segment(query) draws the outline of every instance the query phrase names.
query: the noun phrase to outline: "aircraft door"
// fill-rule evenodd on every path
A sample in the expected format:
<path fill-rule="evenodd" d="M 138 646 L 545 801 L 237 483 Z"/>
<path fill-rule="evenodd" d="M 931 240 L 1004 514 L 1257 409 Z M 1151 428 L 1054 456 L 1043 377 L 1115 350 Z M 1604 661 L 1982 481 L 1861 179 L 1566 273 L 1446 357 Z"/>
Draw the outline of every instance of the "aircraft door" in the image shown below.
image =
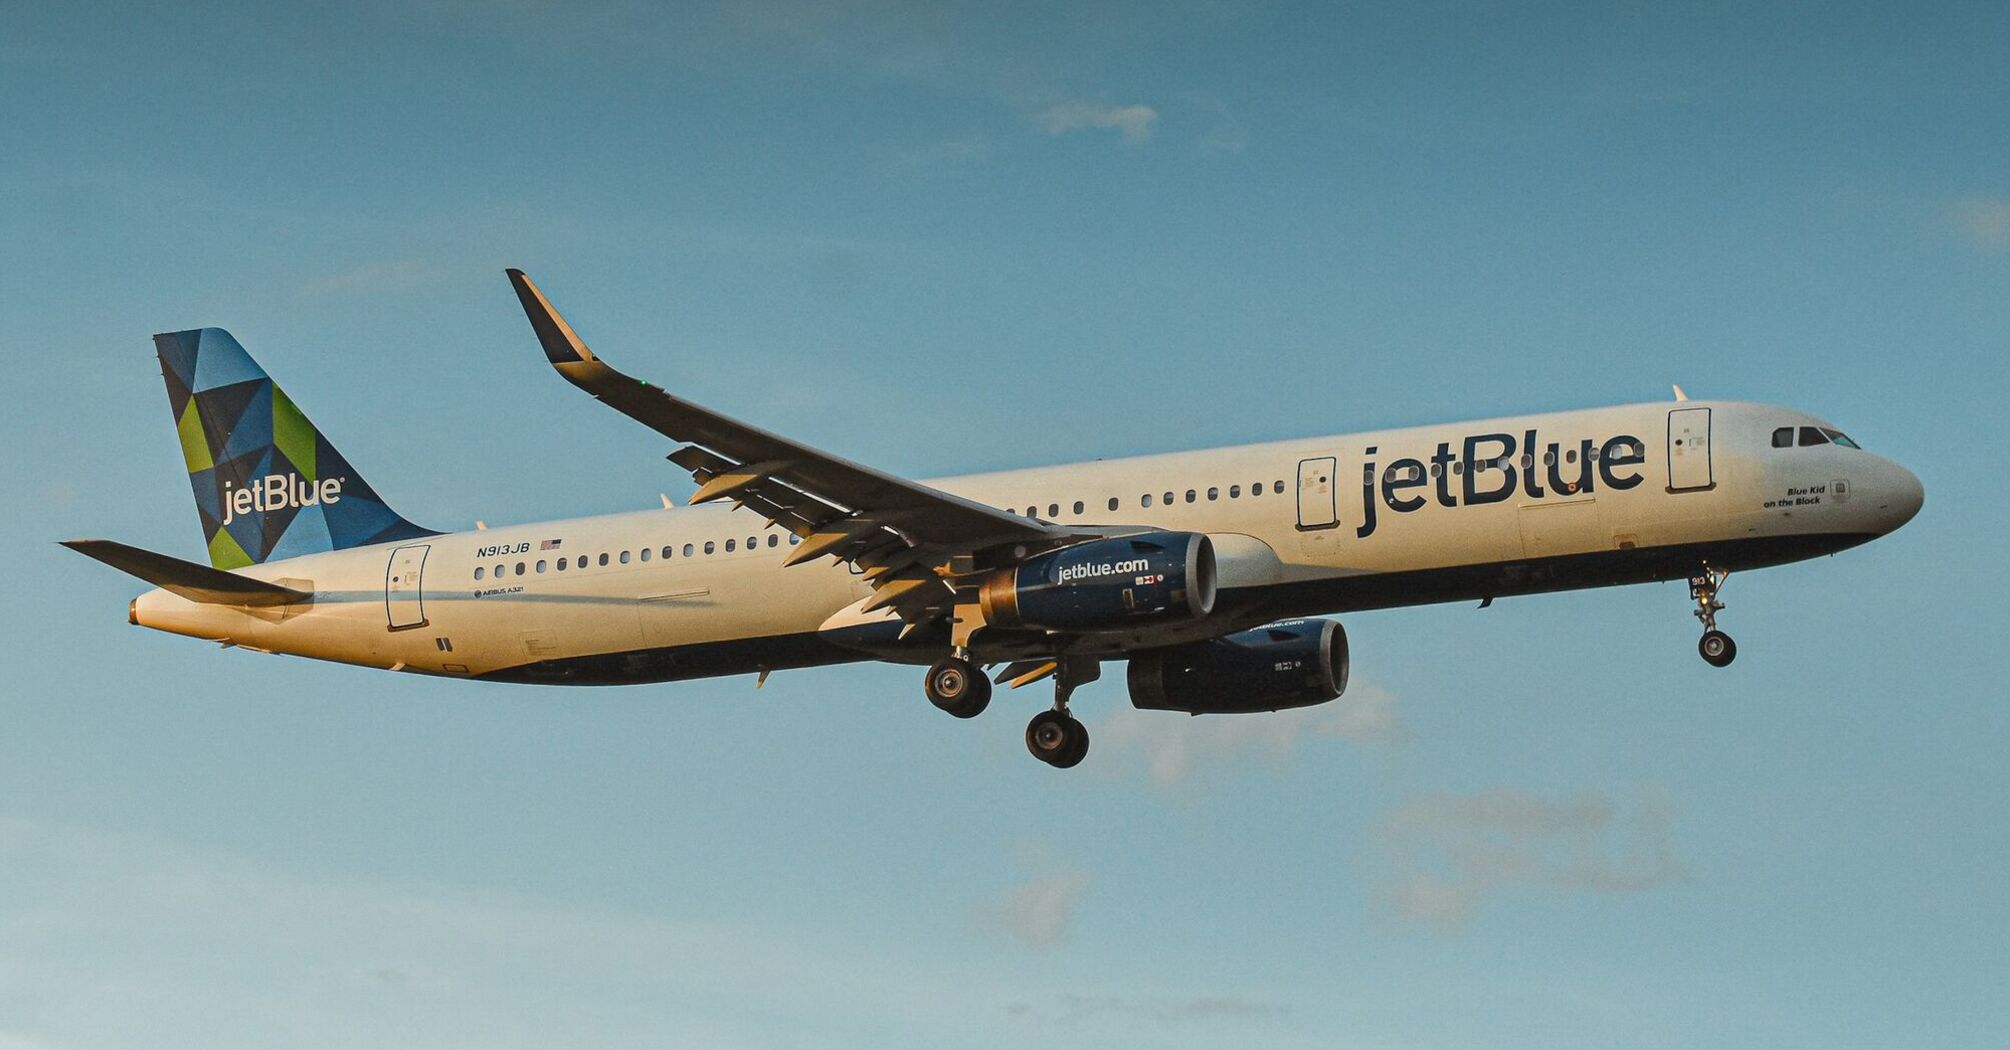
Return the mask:
<path fill-rule="evenodd" d="M 430 545 L 399 546 L 391 552 L 386 570 L 385 595 L 388 629 L 393 631 L 423 626 L 427 623 L 423 607 L 422 584 L 423 569 Z"/>
<path fill-rule="evenodd" d="M 1668 417 L 1667 460 L 1670 492 L 1711 488 L 1714 484 L 1710 445 L 1711 408 L 1688 408 L 1671 410 Z"/>
<path fill-rule="evenodd" d="M 1298 467 L 1297 506 L 1298 514 L 1297 527 L 1301 530 L 1330 529 L 1338 524 L 1336 496 L 1337 488 L 1337 461 L 1335 457 L 1320 457 L 1300 460 Z"/>

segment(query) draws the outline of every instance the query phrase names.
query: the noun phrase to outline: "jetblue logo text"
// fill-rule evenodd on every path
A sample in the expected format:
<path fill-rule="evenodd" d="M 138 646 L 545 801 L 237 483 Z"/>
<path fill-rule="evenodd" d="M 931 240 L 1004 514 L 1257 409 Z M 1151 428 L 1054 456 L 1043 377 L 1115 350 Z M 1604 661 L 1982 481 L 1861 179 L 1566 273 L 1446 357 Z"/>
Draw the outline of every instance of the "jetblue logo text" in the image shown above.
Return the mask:
<path fill-rule="evenodd" d="M 310 482 L 293 474 L 273 474 L 254 480 L 248 485 L 238 487 L 226 480 L 223 497 L 224 525 L 228 525 L 237 518 L 252 513 L 292 508 L 296 509 L 339 502 L 344 478 L 326 478 L 316 482 Z"/>
<path fill-rule="evenodd" d="M 1542 443 L 1535 429 L 1520 436 L 1502 433 L 1467 436 L 1456 453 L 1449 442 L 1440 442 L 1428 460 L 1399 457 L 1378 473 L 1375 447 L 1367 447 L 1362 486 L 1363 518 L 1356 535 L 1364 539 L 1378 529 L 1378 502 L 1394 513 L 1414 513 L 1433 501 L 1446 508 L 1504 502 L 1520 491 L 1529 499 L 1592 493 L 1601 482 L 1609 490 L 1622 491 L 1635 487 L 1644 479 L 1636 468 L 1646 460 L 1645 443 L 1631 435 L 1617 435 L 1601 443 L 1586 438 L 1570 449 L 1560 442 Z M 1412 494 L 1413 489 L 1432 489 Z"/>
<path fill-rule="evenodd" d="M 1134 574 L 1150 568 L 1150 560 L 1140 558 L 1116 562 L 1086 563 L 1060 566 L 1057 571 L 1056 583 L 1067 583 L 1075 580 L 1123 574 Z"/>

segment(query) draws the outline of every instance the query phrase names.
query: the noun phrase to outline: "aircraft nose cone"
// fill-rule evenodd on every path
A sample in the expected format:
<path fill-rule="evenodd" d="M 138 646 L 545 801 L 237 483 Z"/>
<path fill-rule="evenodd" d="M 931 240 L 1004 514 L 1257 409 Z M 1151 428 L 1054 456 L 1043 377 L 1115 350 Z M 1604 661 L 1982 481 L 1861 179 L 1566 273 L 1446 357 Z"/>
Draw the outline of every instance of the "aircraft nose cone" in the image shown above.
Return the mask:
<path fill-rule="evenodd" d="M 1894 463 L 1890 465 L 1890 477 L 1885 486 L 1885 498 L 1880 507 L 1886 517 L 1885 532 L 1894 531 L 1913 519 L 1923 506 L 1924 494 L 1923 485 L 1916 475 L 1904 467 Z"/>

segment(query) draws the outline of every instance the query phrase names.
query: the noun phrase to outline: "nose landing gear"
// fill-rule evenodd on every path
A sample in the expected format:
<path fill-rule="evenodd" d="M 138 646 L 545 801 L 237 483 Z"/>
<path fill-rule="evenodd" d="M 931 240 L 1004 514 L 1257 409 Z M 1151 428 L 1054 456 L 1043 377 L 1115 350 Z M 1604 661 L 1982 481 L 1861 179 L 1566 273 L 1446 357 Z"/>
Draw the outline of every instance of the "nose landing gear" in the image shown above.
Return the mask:
<path fill-rule="evenodd" d="M 1699 574 L 1691 576 L 1689 580 L 1690 596 L 1697 606 L 1693 613 L 1705 629 L 1698 645 L 1699 653 L 1705 661 L 1716 667 L 1725 667 L 1734 660 L 1737 652 L 1736 644 L 1729 635 L 1716 629 L 1715 614 L 1727 607 L 1717 598 L 1729 575 L 1729 570 L 1716 570 L 1706 563 Z"/>

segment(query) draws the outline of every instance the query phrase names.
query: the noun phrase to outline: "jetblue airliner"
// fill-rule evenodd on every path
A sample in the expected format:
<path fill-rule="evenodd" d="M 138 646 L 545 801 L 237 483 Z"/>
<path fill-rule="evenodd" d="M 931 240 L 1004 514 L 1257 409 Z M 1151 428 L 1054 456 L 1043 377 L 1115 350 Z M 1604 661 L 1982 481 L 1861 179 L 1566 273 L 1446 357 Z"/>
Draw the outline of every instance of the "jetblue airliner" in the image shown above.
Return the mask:
<path fill-rule="evenodd" d="M 994 682 L 1019 687 L 1051 677 L 1055 701 L 1029 722 L 1025 741 L 1036 758 L 1063 769 L 1083 760 L 1089 737 L 1067 702 L 1107 661 L 1126 660 L 1129 697 L 1138 708 L 1196 714 L 1254 713 L 1326 703 L 1343 693 L 1351 656 L 1337 613 L 1686 578 L 1706 662 L 1728 666 L 1737 648 L 1715 623 L 1730 573 L 1830 554 L 1896 530 L 1920 510 L 1924 490 L 1914 475 L 1817 417 L 1772 405 L 1686 399 L 1432 426 L 914 481 L 853 462 L 704 408 L 615 370 L 594 354 L 522 271 L 508 276 L 550 363 L 565 380 L 678 445 L 667 458 L 696 479 L 690 507 L 444 533 L 399 516 L 226 331 L 209 327 L 154 337 L 208 547 L 208 566 L 100 539 L 65 544 L 158 587 L 130 602 L 130 623 L 238 647 L 445 677 L 562 685 L 649 683 L 869 660 L 928 665 L 923 689 L 934 706 L 963 719 L 985 710 Z"/>

